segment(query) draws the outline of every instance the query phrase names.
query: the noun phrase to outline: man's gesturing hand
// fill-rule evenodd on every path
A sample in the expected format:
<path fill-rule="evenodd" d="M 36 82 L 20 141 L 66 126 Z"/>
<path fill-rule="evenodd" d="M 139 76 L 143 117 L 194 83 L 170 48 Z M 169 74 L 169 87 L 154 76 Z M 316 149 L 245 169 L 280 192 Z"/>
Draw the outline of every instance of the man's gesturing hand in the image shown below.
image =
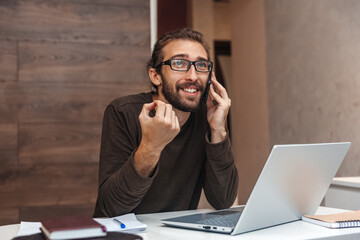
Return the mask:
<path fill-rule="evenodd" d="M 143 108 L 139 116 L 142 132 L 142 139 L 134 157 L 134 163 L 137 170 L 142 176 L 147 177 L 151 175 L 159 159 L 161 152 L 165 146 L 173 140 L 180 131 L 180 127 L 178 119 L 170 104 L 166 104 L 158 99 L 153 102 L 148 104 L 144 104 Z M 156 113 L 154 117 L 150 117 L 150 111 L 155 109 Z"/>

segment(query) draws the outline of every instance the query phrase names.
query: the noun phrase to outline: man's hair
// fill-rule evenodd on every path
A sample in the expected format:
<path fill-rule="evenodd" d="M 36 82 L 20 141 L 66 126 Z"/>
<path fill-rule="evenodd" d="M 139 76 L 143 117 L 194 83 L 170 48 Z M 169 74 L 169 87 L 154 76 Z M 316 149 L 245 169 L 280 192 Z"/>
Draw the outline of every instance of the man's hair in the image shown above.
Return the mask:
<path fill-rule="evenodd" d="M 204 48 L 207 53 L 208 57 L 209 61 L 210 60 L 210 56 L 209 54 L 210 48 L 208 44 L 201 33 L 190 29 L 188 28 L 182 28 L 184 29 L 179 29 L 161 36 L 157 41 L 154 46 L 154 47 L 151 58 L 147 63 L 147 70 L 150 70 L 150 68 L 154 68 L 155 69 L 157 73 L 161 74 L 161 66 L 158 65 L 164 61 L 164 55 L 163 51 L 162 51 L 165 46 L 172 41 L 177 40 L 189 40 L 199 42 Z M 153 92 L 157 92 L 157 86 L 153 84 Z"/>

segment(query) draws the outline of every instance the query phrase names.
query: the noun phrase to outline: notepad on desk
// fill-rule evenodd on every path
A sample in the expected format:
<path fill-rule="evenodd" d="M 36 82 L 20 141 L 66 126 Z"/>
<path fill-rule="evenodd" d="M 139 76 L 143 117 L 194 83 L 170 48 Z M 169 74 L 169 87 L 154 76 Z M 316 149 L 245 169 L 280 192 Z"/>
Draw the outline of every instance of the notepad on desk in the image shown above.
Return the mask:
<path fill-rule="evenodd" d="M 141 232 L 145 232 L 147 228 L 147 225 L 138 221 L 134 213 L 131 213 L 127 214 L 111 218 L 94 218 L 94 220 L 101 224 L 105 226 L 108 232 L 116 232 L 114 231 L 120 232 L 137 233 Z"/>
<path fill-rule="evenodd" d="M 330 228 L 345 228 L 360 227 L 360 210 L 356 210 L 358 211 L 352 211 L 334 214 L 320 215 L 306 215 L 302 216 L 302 220 L 311 223 Z"/>

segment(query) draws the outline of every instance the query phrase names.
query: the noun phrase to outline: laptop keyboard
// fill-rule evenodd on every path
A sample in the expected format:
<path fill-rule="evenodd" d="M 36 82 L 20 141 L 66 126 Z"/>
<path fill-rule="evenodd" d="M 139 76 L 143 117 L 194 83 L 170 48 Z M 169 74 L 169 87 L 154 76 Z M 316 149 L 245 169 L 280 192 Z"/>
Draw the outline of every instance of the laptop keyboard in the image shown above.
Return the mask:
<path fill-rule="evenodd" d="M 241 214 L 242 213 L 235 213 L 237 214 L 231 213 L 233 214 L 223 215 L 219 217 L 215 217 L 207 219 L 199 220 L 197 223 L 205 225 L 219 226 L 228 227 L 235 227 L 236 224 Z"/>

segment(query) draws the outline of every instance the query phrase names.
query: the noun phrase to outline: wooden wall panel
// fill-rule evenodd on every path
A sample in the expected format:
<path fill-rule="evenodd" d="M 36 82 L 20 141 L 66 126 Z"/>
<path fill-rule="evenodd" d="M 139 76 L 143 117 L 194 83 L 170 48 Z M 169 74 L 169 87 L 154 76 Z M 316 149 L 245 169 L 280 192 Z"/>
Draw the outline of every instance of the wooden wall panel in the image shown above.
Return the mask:
<path fill-rule="evenodd" d="M 144 83 L 147 78 L 146 65 L 147 60 L 151 54 L 143 54 L 148 52 L 148 46 L 130 46 L 102 44 L 90 44 L 46 42 L 19 42 L 19 81 L 54 82 L 119 82 Z"/>
<path fill-rule="evenodd" d="M 67 205 L 45 206 L 40 206 L 22 207 L 20 208 L 19 213 L 20 218 L 24 221 L 39 221 L 44 218 L 47 217 L 55 217 L 61 215 L 69 215 L 67 216 L 76 215 L 86 215 L 90 216 L 94 213 L 94 208 L 93 204 L 86 204 L 82 205 Z"/>
<path fill-rule="evenodd" d="M 8 82 L 4 81 L 6 82 L 0 82 L 0 124 L 13 123 L 17 123 L 18 116 L 16 109 L 18 108 L 17 104 L 18 102 L 14 96 L 15 95 L 17 95 L 11 91 L 11 87 L 16 85 L 16 83 L 12 82 Z"/>
<path fill-rule="evenodd" d="M 19 190 L 19 175 L 17 169 L 20 167 L 17 165 L 6 165 L 2 164 L 0 170 L 0 199 L 1 207 L 4 212 L 8 209 L 8 210 L 12 211 L 13 208 L 17 208 L 21 199 L 21 194 Z"/>
<path fill-rule="evenodd" d="M 7 207 L 9 208 L 31 206 L 43 206 L 95 204 L 97 193 L 98 167 L 98 163 L 84 164 L 75 162 L 72 164 L 50 164 L 7 166 L 3 167 L 0 171 L 1 184 L 0 189 L 1 192 L 0 197 L 1 207 Z"/>
<path fill-rule="evenodd" d="M 148 90 L 148 85 L 130 84 L 98 84 L 76 83 L 18 83 L 4 83 L 0 93 L 3 92 L 2 100 L 0 103 L 0 112 L 5 112 L 4 117 L 0 118 L 0 123 L 4 122 L 15 121 L 20 123 L 63 122 L 102 122 L 103 112 L 107 105 L 115 98 L 130 94 Z"/>
<path fill-rule="evenodd" d="M 18 147 L 18 131 L 17 124 L 0 124 L 0 154 L 1 152 L 0 159 L 0 165 L 7 164 L 17 164 L 17 159 L 18 153 L 17 155 Z"/>
<path fill-rule="evenodd" d="M 0 26 L 1 32 L 0 39 L 16 39 L 31 40 L 62 41 L 104 43 L 148 46 L 150 37 L 149 24 L 150 15 L 148 7 L 128 6 L 118 6 L 111 4 L 91 4 L 91 1 L 79 3 L 75 1 L 70 2 L 63 0 L 54 1 L 40 0 L 6 0 L 0 2 Z"/>
<path fill-rule="evenodd" d="M 71 123 L 65 124 L 62 123 L 58 124 L 20 124 L 19 129 L 19 164 L 42 164 L 65 163 L 87 163 L 97 163 L 99 159 L 100 140 L 101 130 L 101 123 L 88 124 L 84 123 Z"/>
<path fill-rule="evenodd" d="M 17 78 L 17 60 L 16 41 L 0 41 L 0 81 L 15 81 Z"/>
<path fill-rule="evenodd" d="M 88 3 L 95 4 L 110 5 L 122 7 L 149 7 L 150 5 L 150 1 L 148 0 L 89 0 L 65 0 L 68 2 L 80 3 L 85 4 L 90 4 Z M 54 1 L 52 0 L 47 0 L 50 1 Z"/>
<path fill-rule="evenodd" d="M 99 147 L 103 113 L 107 105 L 115 98 L 150 90 L 150 83 L 144 67 L 150 54 L 150 13 L 149 0 L 3 0 L 0 3 L 0 213 L 0 224 L 17 223 L 22 220 L 37 221 L 46 216 L 57 216 L 73 214 L 92 214 L 97 196 Z"/>
<path fill-rule="evenodd" d="M 17 208 L 0 208 L 0 226 L 2 225 L 9 224 L 13 224 L 18 223 L 19 213 L 19 209 Z"/>

